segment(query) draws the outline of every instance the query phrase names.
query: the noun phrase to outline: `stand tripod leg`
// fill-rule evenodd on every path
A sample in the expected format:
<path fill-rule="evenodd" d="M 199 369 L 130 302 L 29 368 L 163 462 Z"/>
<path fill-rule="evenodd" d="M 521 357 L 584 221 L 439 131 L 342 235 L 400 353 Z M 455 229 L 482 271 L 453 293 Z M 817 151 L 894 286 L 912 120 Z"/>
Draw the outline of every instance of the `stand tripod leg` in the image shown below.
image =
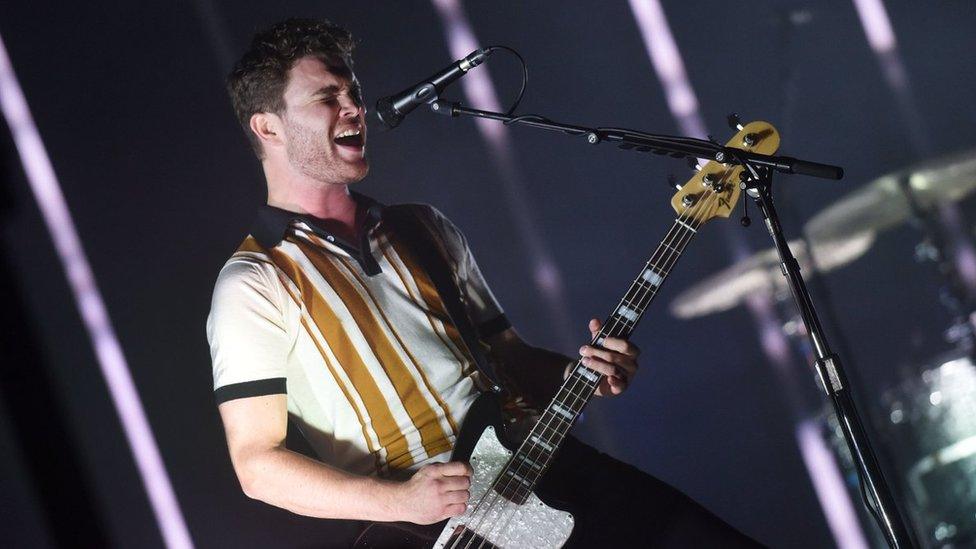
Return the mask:
<path fill-rule="evenodd" d="M 755 175 L 749 182 L 748 194 L 756 201 L 779 255 L 783 274 L 787 279 L 792 295 L 805 326 L 816 359 L 815 364 L 822 386 L 829 398 L 839 421 L 845 440 L 854 460 L 869 510 L 876 519 L 889 545 L 893 548 L 917 547 L 899 511 L 862 423 L 850 391 L 849 384 L 839 359 L 830 349 L 800 271 L 799 265 L 792 253 L 783 234 L 771 197 L 771 172 L 762 168 L 750 171 Z"/>

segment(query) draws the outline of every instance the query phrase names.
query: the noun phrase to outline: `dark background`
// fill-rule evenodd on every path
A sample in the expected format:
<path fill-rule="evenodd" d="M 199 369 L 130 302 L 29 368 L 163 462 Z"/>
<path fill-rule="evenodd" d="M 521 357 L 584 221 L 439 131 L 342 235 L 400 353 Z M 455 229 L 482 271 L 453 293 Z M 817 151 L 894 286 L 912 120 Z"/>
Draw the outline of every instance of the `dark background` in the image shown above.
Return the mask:
<path fill-rule="evenodd" d="M 196 544 L 201 547 L 312 547 L 326 542 L 321 525 L 245 498 L 235 481 L 212 396 L 209 357 L 204 328 L 214 278 L 244 235 L 255 207 L 264 200 L 262 174 L 238 126 L 223 88 L 223 75 L 257 29 L 288 16 L 324 16 L 351 29 L 359 41 L 355 68 L 370 100 L 402 88 L 450 61 L 441 21 L 428 2 L 59 2 L 36 0 L 3 5 L 0 31 L 57 172 Z M 825 547 L 832 543 L 794 441 L 793 425 L 774 372 L 763 356 L 751 317 L 743 308 L 686 322 L 671 317 L 666 306 L 680 291 L 731 264 L 724 231 L 740 231 L 756 251 L 770 245 L 762 226 L 742 227 L 734 219 L 710 224 L 690 248 L 633 339 L 644 349 L 641 374 L 624 397 L 595 403 L 579 431 L 585 439 L 674 484 L 755 538 L 776 547 Z M 851 3 L 843 1 L 665 2 L 664 7 L 709 128 L 724 142 L 726 113 L 772 121 L 783 133 L 782 153 L 843 165 L 848 173 L 842 182 L 780 177 L 778 201 L 789 237 L 819 210 L 877 176 L 920 160 Z M 55 487 L 87 503 L 108 544 L 151 548 L 162 543 L 106 387 L 7 129 L 0 137 L 3 172 L 2 246 L 9 269 L 10 325 L 34 337 L 30 353 L 5 353 L 0 430 L 3 482 L 0 492 L 0 546 L 47 546 L 61 514 L 47 505 L 34 463 L 17 431 L 25 418 L 58 441 L 50 450 L 75 466 Z M 517 127 L 510 132 L 526 198 L 564 280 L 570 322 L 582 344 L 587 319 L 607 312 L 673 221 L 666 176 L 690 177 L 683 162 L 588 145 L 557 135 Z M 517 48 L 530 64 L 530 84 L 521 110 L 572 123 L 626 126 L 664 133 L 678 133 L 627 2 L 564 2 L 548 0 L 529 3 L 467 2 L 467 15 L 481 44 L 501 43 Z M 498 172 L 472 120 L 451 120 L 418 111 L 395 132 L 370 134 L 371 174 L 355 188 L 389 203 L 415 201 L 434 203 L 465 231 L 486 277 L 517 328 L 529 341 L 554 347 L 559 337 L 533 283 L 524 245 L 498 185 Z M 829 325 L 862 392 L 864 408 L 877 413 L 882 389 L 947 347 L 940 335 L 950 319 L 939 304 L 936 270 L 912 260 L 919 232 L 904 226 L 883 234 L 864 258 L 828 275 L 817 303 L 840 319 Z M 976 144 L 975 9 L 965 0 L 886 2 L 932 155 L 968 150 Z M 517 64 L 500 55 L 488 67 L 504 102 L 518 89 Z M 789 13 L 808 11 L 809 23 L 792 25 Z M 30 380 L 33 392 L 23 393 L 17 380 Z M 463 99 L 458 86 L 447 95 Z"/>

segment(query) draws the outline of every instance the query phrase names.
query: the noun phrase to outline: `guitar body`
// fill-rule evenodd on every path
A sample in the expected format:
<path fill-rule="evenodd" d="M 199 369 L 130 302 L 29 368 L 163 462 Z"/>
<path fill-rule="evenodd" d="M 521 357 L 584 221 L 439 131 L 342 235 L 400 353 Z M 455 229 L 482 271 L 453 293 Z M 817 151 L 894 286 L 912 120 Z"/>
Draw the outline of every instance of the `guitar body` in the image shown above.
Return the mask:
<path fill-rule="evenodd" d="M 463 547 L 536 548 L 545 549 L 562 547 L 572 533 L 574 521 L 572 514 L 548 506 L 534 494 L 530 494 L 525 502 L 520 504 L 507 500 L 496 493 L 488 495 L 497 501 L 486 514 L 483 507 L 475 514 L 475 506 L 489 490 L 513 455 L 513 443 L 507 437 L 497 401 L 493 395 L 484 394 L 472 405 L 462 426 L 452 457 L 452 461 L 469 461 L 473 470 L 468 508 L 464 514 L 439 523 L 425 526 L 406 523 L 373 523 L 363 531 L 356 543 L 357 548 L 440 548 Z"/>
<path fill-rule="evenodd" d="M 572 532 L 574 521 L 572 514 L 547 506 L 534 494 L 530 494 L 526 502 L 521 504 L 510 501 L 496 494 L 489 494 L 497 500 L 486 513 L 483 509 L 474 514 L 475 504 L 490 490 L 493 483 L 514 454 L 499 441 L 493 426 L 489 426 L 483 432 L 470 459 L 473 470 L 470 502 L 465 514 L 450 519 L 433 547 L 437 549 L 453 547 L 456 541 L 458 547 L 464 547 L 473 539 L 472 546 L 479 547 L 481 541 L 488 541 L 483 546 L 510 548 L 558 548 L 563 546 Z"/>

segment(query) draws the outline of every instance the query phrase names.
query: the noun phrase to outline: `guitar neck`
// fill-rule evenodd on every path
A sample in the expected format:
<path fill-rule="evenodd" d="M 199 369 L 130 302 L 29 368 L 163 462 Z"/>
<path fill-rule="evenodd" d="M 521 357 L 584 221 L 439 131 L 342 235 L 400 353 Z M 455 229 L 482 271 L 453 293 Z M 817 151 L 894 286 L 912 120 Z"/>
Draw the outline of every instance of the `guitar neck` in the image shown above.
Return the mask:
<path fill-rule="evenodd" d="M 496 488 L 504 497 L 520 503 L 532 490 L 582 411 L 594 394 L 602 379 L 602 375 L 584 366 L 581 361 L 577 361 L 570 373 L 496 483 Z M 700 223 L 682 215 L 676 219 L 671 229 L 644 266 L 618 304 L 604 321 L 603 326 L 590 343 L 600 348 L 605 338 L 610 337 L 625 339 L 629 337 L 684 250 L 697 232 Z"/>

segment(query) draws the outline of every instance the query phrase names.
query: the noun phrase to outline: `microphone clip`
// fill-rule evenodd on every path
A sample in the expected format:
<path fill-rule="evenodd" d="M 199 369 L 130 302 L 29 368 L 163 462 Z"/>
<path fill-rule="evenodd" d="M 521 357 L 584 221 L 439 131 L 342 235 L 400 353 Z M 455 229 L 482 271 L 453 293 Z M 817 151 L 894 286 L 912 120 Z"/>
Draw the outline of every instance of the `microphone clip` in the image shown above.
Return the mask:
<path fill-rule="evenodd" d="M 459 103 L 437 98 L 435 96 L 435 99 L 429 102 L 430 107 L 433 112 L 443 115 L 453 117 L 458 116 L 458 111 Z"/>

